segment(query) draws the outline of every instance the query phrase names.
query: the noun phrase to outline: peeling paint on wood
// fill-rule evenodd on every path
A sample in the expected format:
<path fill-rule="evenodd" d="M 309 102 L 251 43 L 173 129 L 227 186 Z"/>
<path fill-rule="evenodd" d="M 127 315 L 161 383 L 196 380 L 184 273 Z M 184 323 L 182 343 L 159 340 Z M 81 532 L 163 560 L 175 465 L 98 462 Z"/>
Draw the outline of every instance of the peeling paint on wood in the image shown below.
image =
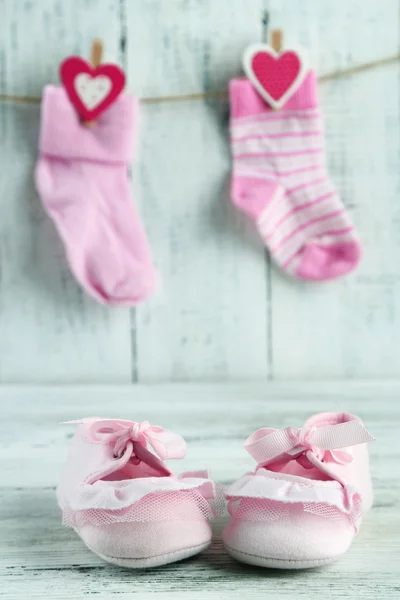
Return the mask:
<path fill-rule="evenodd" d="M 400 509 L 400 493 L 398 432 L 400 419 L 400 383 L 333 383 L 327 384 L 171 385 L 126 387 L 0 388 L 0 405 L 9 407 L 7 416 L 0 421 L 0 471 L 2 475 L 0 487 L 0 597 L 6 600 L 35 599 L 82 599 L 92 596 L 105 600 L 112 597 L 147 600 L 155 595 L 161 600 L 185 599 L 237 600 L 241 599 L 302 600 L 326 597 L 330 599 L 394 600 L 399 597 Z M 208 467 L 215 481 L 227 484 L 251 468 L 253 461 L 243 448 L 243 440 L 259 426 L 283 427 L 291 424 L 300 426 L 311 414 L 324 410 L 346 410 L 360 415 L 377 441 L 370 445 L 375 500 L 373 509 L 366 517 L 350 550 L 338 561 L 327 567 L 298 573 L 258 569 L 236 563 L 225 553 L 220 536 L 225 520 L 215 523 L 213 545 L 207 552 L 193 559 L 154 570 L 129 571 L 107 565 L 88 550 L 74 532 L 61 526 L 61 516 L 56 504 L 55 489 L 73 429 L 57 425 L 61 421 L 91 414 L 110 415 L 115 416 L 140 420 L 147 419 L 184 435 L 188 444 L 188 453 L 181 466 L 177 460 L 172 466 L 177 472 Z"/>
<path fill-rule="evenodd" d="M 394 64 L 320 85 L 320 95 L 326 122 L 327 159 L 330 173 L 357 225 L 365 255 L 358 271 L 346 279 L 322 285 L 305 284 L 284 277 L 270 262 L 252 225 L 232 207 L 228 197 L 230 165 L 226 100 L 212 99 L 142 106 L 137 155 L 132 172 L 133 194 L 143 216 L 163 282 L 159 295 L 135 311 L 104 309 L 85 297 L 68 272 L 55 231 L 42 211 L 34 190 L 32 177 L 39 125 L 38 107 L 0 103 L 0 382 L 93 381 L 111 382 L 185 380 L 394 377 L 400 373 L 400 356 L 396 346 L 400 334 L 399 299 L 400 89 L 400 65 Z M 0 0 L 0 94 L 39 95 L 46 82 L 57 82 L 59 60 L 71 53 L 88 54 L 93 36 L 104 38 L 106 58 L 120 60 L 127 70 L 130 89 L 140 96 L 163 96 L 220 89 L 241 72 L 240 56 L 247 43 L 265 38 L 265 10 L 270 14 L 269 26 L 283 29 L 286 43 L 299 43 L 309 48 L 312 60 L 321 75 L 399 53 L 399 0 L 385 0 L 384 8 L 372 0 L 305 0 L 297 3 L 287 0 L 150 0 L 44 1 Z"/>

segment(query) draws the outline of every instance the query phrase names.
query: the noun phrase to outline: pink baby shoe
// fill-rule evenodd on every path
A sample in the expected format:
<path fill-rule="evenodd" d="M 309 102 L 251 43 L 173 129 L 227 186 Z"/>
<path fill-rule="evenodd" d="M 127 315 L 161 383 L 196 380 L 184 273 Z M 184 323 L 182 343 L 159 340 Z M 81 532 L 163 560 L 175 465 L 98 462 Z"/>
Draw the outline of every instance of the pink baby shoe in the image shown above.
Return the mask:
<path fill-rule="evenodd" d="M 367 431 L 358 417 L 347 413 L 321 413 L 308 420 L 303 428 L 288 427 L 280 430 L 265 428 L 259 429 L 246 440 L 245 447 L 258 463 L 254 472 L 248 473 L 230 486 L 226 493 L 231 518 L 222 535 L 227 551 L 237 560 L 254 565 L 286 569 L 299 569 L 320 566 L 336 559 L 346 552 L 359 528 L 362 515 L 372 506 L 372 489 L 366 443 L 374 439 Z"/>
<path fill-rule="evenodd" d="M 176 477 L 163 460 L 183 458 L 186 452 L 186 443 L 182 437 L 146 422 L 140 423 L 125 420 L 90 418 L 82 421 L 74 421 L 78 426 L 72 444 L 68 460 L 57 491 L 58 502 L 63 512 L 63 523 L 75 529 L 89 549 L 108 562 L 131 568 L 153 567 L 184 559 L 200 552 L 208 546 L 211 540 L 211 529 L 207 519 L 214 515 L 208 500 L 214 499 L 214 485 L 206 472 L 188 472 Z"/>

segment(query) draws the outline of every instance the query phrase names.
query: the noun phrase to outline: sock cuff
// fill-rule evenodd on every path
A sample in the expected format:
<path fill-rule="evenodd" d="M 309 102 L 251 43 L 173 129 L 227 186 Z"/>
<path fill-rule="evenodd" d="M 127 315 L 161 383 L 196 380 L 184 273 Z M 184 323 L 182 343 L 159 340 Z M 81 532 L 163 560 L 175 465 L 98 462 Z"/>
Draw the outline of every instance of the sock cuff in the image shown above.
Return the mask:
<path fill-rule="evenodd" d="M 60 86 L 48 85 L 44 89 L 41 107 L 41 123 L 39 141 L 39 150 L 43 154 L 65 159 L 87 160 L 116 163 L 126 163 L 131 160 L 133 152 L 133 137 L 137 116 L 138 102 L 136 98 L 130 94 L 126 93 L 121 94 L 116 102 L 100 115 L 93 126 L 89 127 L 82 124 L 64 89 Z"/>
<path fill-rule="evenodd" d="M 247 78 L 237 78 L 230 81 L 229 88 L 230 109 L 231 117 L 236 118 L 270 112 L 274 113 L 287 110 L 314 108 L 318 106 L 316 74 L 314 70 L 310 70 L 299 88 L 279 111 L 273 110 L 261 96 L 252 84 Z"/>

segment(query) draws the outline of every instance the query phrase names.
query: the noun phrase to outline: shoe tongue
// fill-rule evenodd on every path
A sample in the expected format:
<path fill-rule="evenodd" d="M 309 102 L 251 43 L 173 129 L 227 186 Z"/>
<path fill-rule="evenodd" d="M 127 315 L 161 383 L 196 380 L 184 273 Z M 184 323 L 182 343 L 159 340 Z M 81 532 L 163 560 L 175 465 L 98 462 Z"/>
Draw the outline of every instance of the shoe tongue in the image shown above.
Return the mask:
<path fill-rule="evenodd" d="M 92 484 L 126 467 L 131 462 L 132 467 L 136 472 L 136 476 L 151 477 L 163 476 L 162 477 L 173 475 L 173 473 L 160 459 L 146 448 L 137 442 L 130 441 L 126 443 L 126 447 L 120 458 L 113 457 L 110 447 L 101 444 L 91 445 L 92 455 L 90 461 L 90 473 L 85 479 L 86 483 Z M 140 464 L 135 467 L 134 462 L 134 457 L 140 460 Z"/>
<path fill-rule="evenodd" d="M 133 442 L 133 448 L 132 453 L 128 460 L 133 456 L 134 456 L 138 459 L 153 470 L 156 471 L 155 475 L 159 474 L 161 476 L 170 476 L 172 472 L 165 464 L 164 462 L 142 445 L 136 442 Z"/>
<path fill-rule="evenodd" d="M 337 481 L 343 485 L 345 485 L 346 479 L 346 471 L 348 467 L 347 465 L 343 465 L 332 462 L 327 463 L 319 460 L 311 451 L 306 454 L 308 460 L 313 467 L 330 479 Z"/>

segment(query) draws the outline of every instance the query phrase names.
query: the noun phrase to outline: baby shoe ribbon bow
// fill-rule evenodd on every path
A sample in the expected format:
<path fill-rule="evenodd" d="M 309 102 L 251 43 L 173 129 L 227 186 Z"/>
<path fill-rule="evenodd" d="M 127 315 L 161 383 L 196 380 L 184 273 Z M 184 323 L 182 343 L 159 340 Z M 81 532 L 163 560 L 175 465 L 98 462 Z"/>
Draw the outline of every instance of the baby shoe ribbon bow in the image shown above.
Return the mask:
<path fill-rule="evenodd" d="M 92 443 L 114 443 L 114 455 L 120 459 L 125 450 L 128 442 L 133 442 L 145 447 L 148 443 L 161 460 L 174 459 L 179 459 L 184 457 L 186 453 L 186 442 L 180 435 L 166 430 L 158 426 L 152 426 L 147 420 L 140 423 L 126 420 L 110 419 L 105 420 L 97 419 L 98 420 L 89 419 L 81 421 L 73 421 L 76 423 L 89 423 L 86 433 L 86 440 Z"/>
<path fill-rule="evenodd" d="M 245 442 L 245 448 L 259 464 L 266 465 L 285 455 L 288 460 L 292 458 L 300 459 L 307 451 L 311 451 L 319 460 L 326 462 L 335 462 L 341 464 L 348 464 L 354 459 L 348 447 L 368 442 L 375 440 L 360 421 L 353 420 L 347 422 L 329 426 L 306 428 L 289 427 L 282 429 L 261 428 L 251 435 Z"/>

